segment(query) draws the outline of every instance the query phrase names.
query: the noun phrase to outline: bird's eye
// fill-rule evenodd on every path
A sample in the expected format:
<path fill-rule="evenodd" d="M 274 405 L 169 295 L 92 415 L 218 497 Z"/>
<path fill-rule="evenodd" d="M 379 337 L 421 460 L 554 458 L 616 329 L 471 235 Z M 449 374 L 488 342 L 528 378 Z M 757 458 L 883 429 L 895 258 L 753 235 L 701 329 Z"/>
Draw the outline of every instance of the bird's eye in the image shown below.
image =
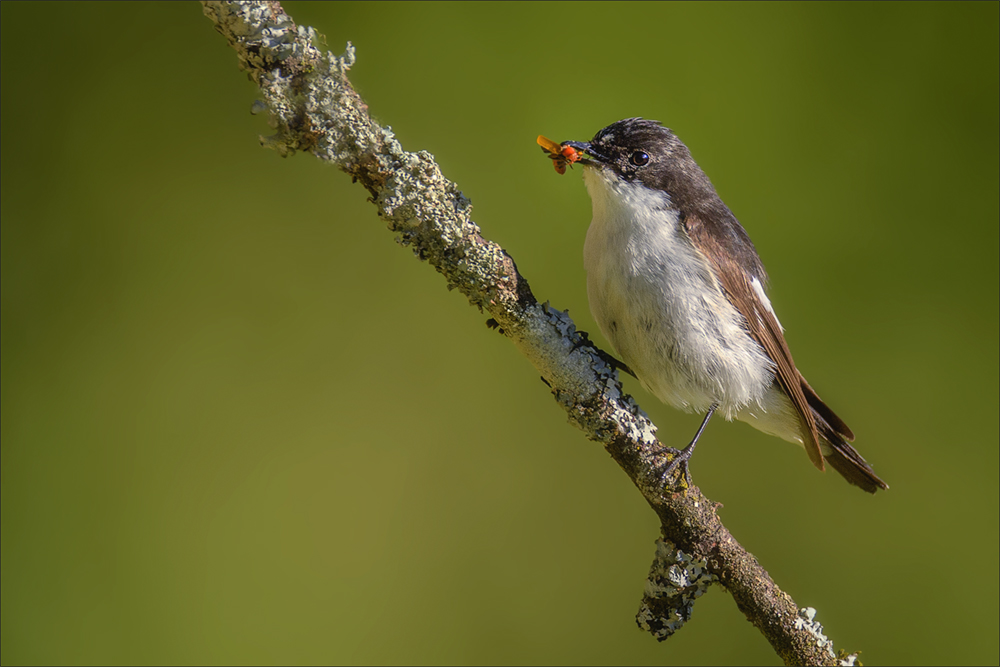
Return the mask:
<path fill-rule="evenodd" d="M 646 165 L 649 161 L 649 155 L 642 151 L 635 151 L 630 155 L 629 160 L 632 165 L 639 167 Z"/>

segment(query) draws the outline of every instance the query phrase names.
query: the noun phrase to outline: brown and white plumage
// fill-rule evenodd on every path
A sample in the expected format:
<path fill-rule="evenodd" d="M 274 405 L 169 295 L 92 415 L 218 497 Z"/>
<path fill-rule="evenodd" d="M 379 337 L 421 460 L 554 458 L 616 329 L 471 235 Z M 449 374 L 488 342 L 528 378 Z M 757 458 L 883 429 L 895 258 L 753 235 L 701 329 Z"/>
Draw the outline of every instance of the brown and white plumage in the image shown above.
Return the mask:
<path fill-rule="evenodd" d="M 586 153 L 584 178 L 595 209 L 584 250 L 591 310 L 606 337 L 648 390 L 665 402 L 685 411 L 704 412 L 717 408 L 727 419 L 743 420 L 757 428 L 803 446 L 814 465 L 822 471 L 826 460 L 848 481 L 869 492 L 888 487 L 849 443 L 855 435 L 817 395 L 797 370 L 777 318 L 765 293 L 766 272 L 750 239 L 680 140 L 654 120 L 628 119 L 604 128 L 590 143 L 564 142 Z"/>

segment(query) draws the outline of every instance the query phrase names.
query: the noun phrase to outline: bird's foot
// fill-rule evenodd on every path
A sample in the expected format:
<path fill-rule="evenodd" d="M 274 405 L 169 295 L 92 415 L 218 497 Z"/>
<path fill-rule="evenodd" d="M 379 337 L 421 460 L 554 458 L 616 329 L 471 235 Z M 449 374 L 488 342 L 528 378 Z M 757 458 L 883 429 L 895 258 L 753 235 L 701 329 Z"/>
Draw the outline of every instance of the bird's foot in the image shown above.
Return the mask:
<path fill-rule="evenodd" d="M 662 489 L 681 487 L 679 486 L 689 487 L 693 486 L 688 463 L 694 449 L 690 444 L 682 450 L 666 446 L 655 453 L 670 455 L 667 461 L 654 467 L 654 472 L 658 477 Z M 679 466 L 683 470 L 682 475 L 672 476 Z"/>

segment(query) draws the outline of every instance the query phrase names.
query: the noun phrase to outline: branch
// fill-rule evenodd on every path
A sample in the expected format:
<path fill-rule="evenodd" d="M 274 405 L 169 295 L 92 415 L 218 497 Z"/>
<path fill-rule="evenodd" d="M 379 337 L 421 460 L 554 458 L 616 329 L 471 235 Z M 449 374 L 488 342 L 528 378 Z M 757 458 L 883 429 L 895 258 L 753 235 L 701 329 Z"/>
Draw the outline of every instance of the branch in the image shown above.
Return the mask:
<path fill-rule="evenodd" d="M 259 86 L 264 101 L 255 103 L 254 112 L 267 111 L 276 134 L 260 141 L 284 156 L 303 150 L 339 167 L 368 190 L 380 216 L 399 240 L 444 276 L 449 288 L 458 288 L 473 305 L 488 312 L 499 331 L 511 340 L 541 374 L 571 421 L 592 440 L 600 442 L 627 474 L 661 520 L 661 535 L 637 621 L 662 642 L 689 619 L 693 602 L 715 581 L 727 590 L 750 622 L 757 626 L 786 664 L 837 665 L 831 644 L 813 618 L 815 610 L 798 610 L 792 598 L 780 590 L 752 555 L 744 550 L 717 518 L 717 506 L 681 477 L 667 493 L 660 472 L 669 459 L 655 436 L 656 428 L 619 383 L 616 370 L 604 360 L 608 357 L 581 335 L 565 312 L 537 302 L 511 257 L 498 245 L 484 238 L 470 217 L 471 203 L 441 172 L 429 152 L 406 153 L 390 132 L 374 122 L 346 76 L 355 59 L 352 45 L 341 58 L 313 46 L 318 36 L 312 28 L 296 25 L 277 2 L 203 2 L 204 11 L 236 51 L 241 66 Z"/>

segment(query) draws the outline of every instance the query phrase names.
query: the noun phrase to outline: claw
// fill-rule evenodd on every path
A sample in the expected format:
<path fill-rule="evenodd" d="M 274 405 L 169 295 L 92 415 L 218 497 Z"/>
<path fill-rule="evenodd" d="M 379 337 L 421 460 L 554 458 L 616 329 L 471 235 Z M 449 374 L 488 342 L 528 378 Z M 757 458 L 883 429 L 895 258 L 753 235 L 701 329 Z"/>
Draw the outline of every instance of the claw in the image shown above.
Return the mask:
<path fill-rule="evenodd" d="M 691 442 L 682 450 L 677 450 L 670 447 L 664 447 L 659 453 L 670 453 L 672 456 L 670 461 L 663 469 L 659 475 L 664 489 L 669 486 L 667 479 L 671 472 L 679 465 L 683 465 L 684 479 L 685 483 L 689 487 L 693 485 L 688 464 L 697 443 L 712 416 L 719 406 L 714 403 L 709 409 L 699 428 Z"/>

